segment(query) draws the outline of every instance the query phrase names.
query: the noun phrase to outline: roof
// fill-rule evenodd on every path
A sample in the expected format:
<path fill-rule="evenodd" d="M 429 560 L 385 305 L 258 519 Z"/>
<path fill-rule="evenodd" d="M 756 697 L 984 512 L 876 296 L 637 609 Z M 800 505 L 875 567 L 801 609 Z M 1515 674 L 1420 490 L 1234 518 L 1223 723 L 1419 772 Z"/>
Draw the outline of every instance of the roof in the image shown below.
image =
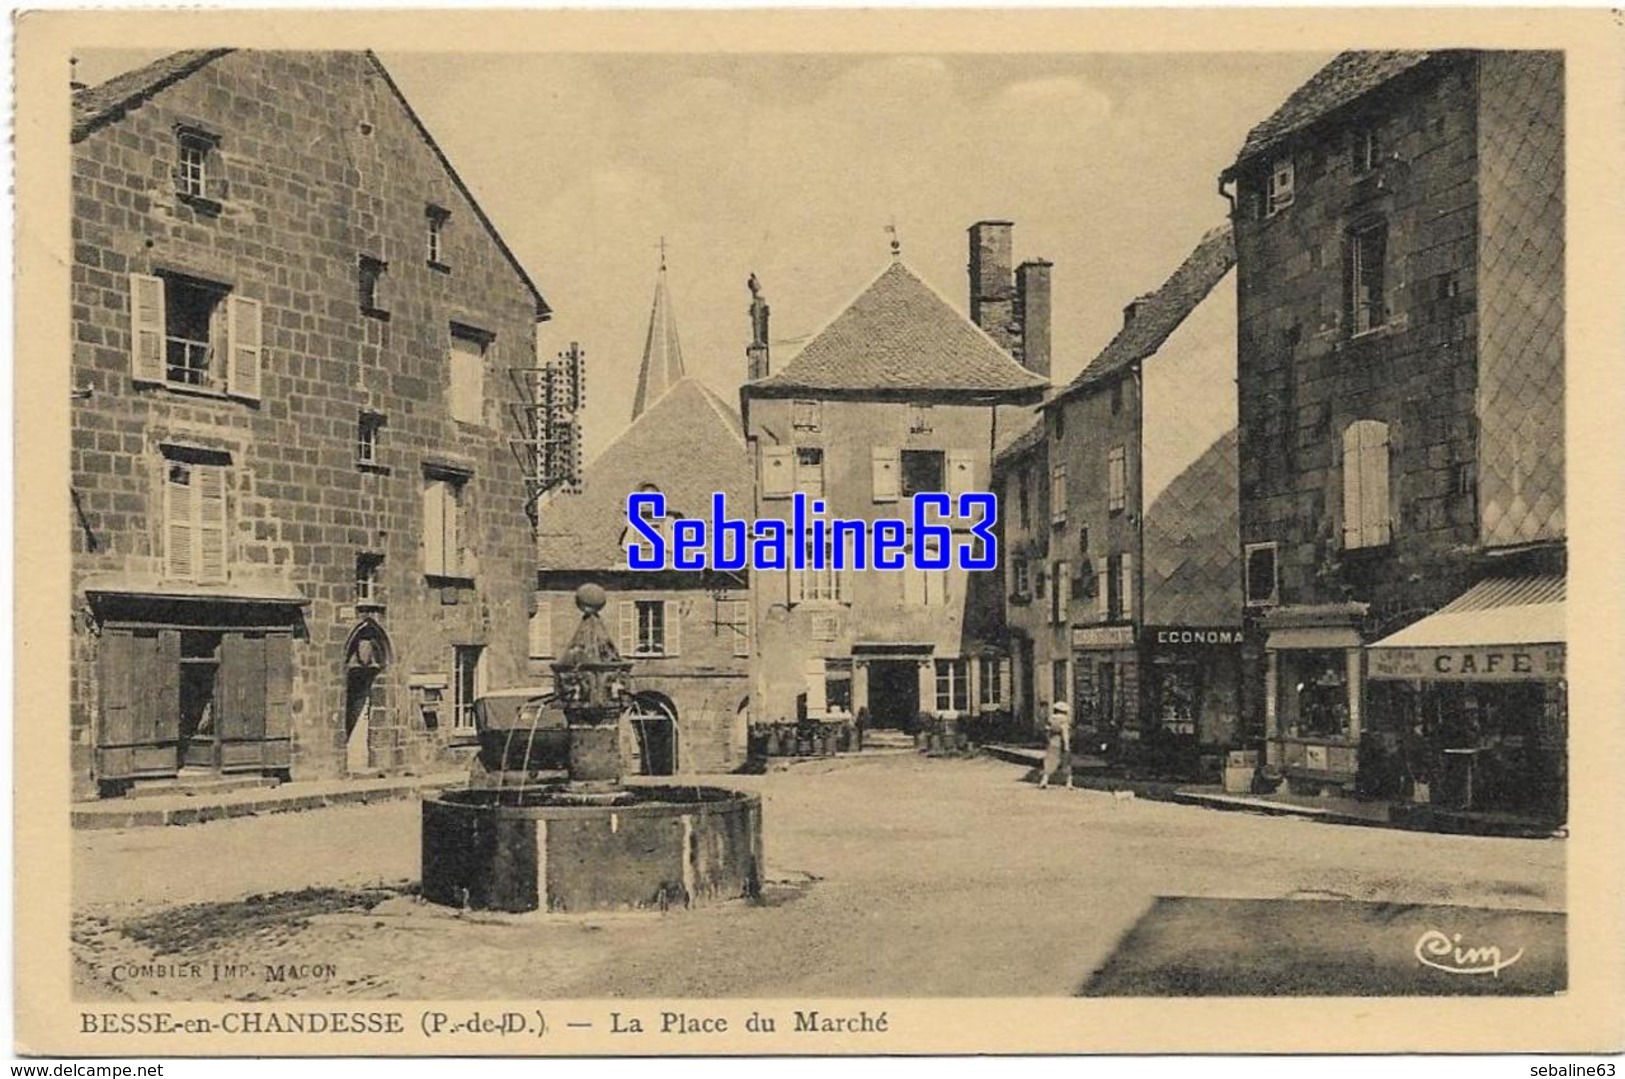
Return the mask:
<path fill-rule="evenodd" d="M 1566 639 L 1565 601 L 1566 587 L 1565 577 L 1553 575 L 1492 578 L 1480 581 L 1442 609 L 1369 646 L 1373 648 L 1439 648 L 1564 643 Z"/>
<path fill-rule="evenodd" d="M 709 517 L 713 492 L 723 493 L 733 516 L 749 516 L 753 494 L 753 472 L 738 417 L 726 402 L 694 378 L 683 378 L 656 400 L 584 469 L 579 493 L 555 491 L 543 497 L 540 507 L 539 560 L 543 571 L 624 569 L 627 495 L 650 483 L 666 495 L 669 513 Z"/>
<path fill-rule="evenodd" d="M 1258 155 L 1329 114 L 1438 54 L 1424 51 L 1345 51 L 1337 56 L 1289 96 L 1276 111 L 1250 131 L 1238 156 L 1238 162 Z"/>
<path fill-rule="evenodd" d="M 1002 463 L 1024 455 L 1043 444 L 1046 436 L 1046 428 L 1043 416 L 1039 414 L 1010 438 L 1002 440 L 995 453 L 995 464 Z"/>
<path fill-rule="evenodd" d="M 1235 428 L 1221 436 L 1167 486 L 1146 511 L 1142 534 L 1144 598 L 1144 620 L 1150 624 L 1240 625 L 1242 612 L 1238 442 Z"/>
<path fill-rule="evenodd" d="M 227 48 L 179 51 L 94 86 L 73 93 L 71 141 L 79 142 L 98 129 L 123 118 L 130 111 L 214 61 L 238 50 Z M 535 300 L 537 321 L 544 321 L 553 314 L 540 291 L 502 237 L 375 53 L 368 49 L 363 53 L 378 72 L 466 202 Z"/>
<path fill-rule="evenodd" d="M 787 396 L 792 394 L 940 392 L 1010 402 L 1039 399 L 1047 380 L 1021 366 L 996 342 L 900 261 L 895 261 L 812 339 L 782 371 L 742 387 L 745 396 Z"/>
<path fill-rule="evenodd" d="M 662 261 L 657 278 L 644 350 L 636 391 L 632 414 L 634 420 L 670 388 L 685 377 L 685 372 L 674 312 L 668 294 L 665 262 Z"/>
<path fill-rule="evenodd" d="M 1227 223 L 1208 232 L 1179 267 L 1156 291 L 1140 299 L 1136 316 L 1121 329 L 1101 352 L 1066 387 L 1054 394 L 1046 405 L 1062 401 L 1138 362 L 1155 354 L 1173 333 L 1235 265 L 1236 258 L 1233 234 Z"/>

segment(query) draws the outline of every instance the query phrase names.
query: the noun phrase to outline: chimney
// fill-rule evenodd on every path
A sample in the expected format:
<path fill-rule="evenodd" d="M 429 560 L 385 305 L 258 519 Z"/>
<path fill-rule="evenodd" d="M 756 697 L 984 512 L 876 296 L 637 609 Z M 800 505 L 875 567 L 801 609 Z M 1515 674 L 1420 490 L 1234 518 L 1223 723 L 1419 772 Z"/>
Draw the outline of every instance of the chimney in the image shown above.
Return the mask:
<path fill-rule="evenodd" d="M 1123 307 L 1123 327 L 1126 329 L 1134 323 L 1143 309 L 1153 298 L 1152 294 L 1142 294 Z"/>
<path fill-rule="evenodd" d="M 1007 221 L 979 221 L 969 228 L 970 317 L 973 321 L 1005 349 L 1014 352 L 1019 345 L 1019 337 L 1011 325 L 1016 320 L 1014 283 L 1012 272 L 1012 223 Z"/>
<path fill-rule="evenodd" d="M 75 56 L 69 56 L 70 70 L 70 92 L 76 92 L 87 88 L 87 84 L 79 80 L 77 76 L 77 65 L 80 59 Z"/>
<path fill-rule="evenodd" d="M 752 340 L 747 349 L 748 369 L 748 380 L 753 381 L 767 377 L 770 373 L 770 351 L 768 342 L 770 307 L 766 302 L 756 275 L 752 273 L 747 282 L 752 298 L 749 310 L 752 329 Z"/>
<path fill-rule="evenodd" d="M 1051 376 L 1051 263 L 1041 259 L 1025 261 L 1016 271 L 1016 302 L 1017 318 L 1021 328 L 1018 358 L 1027 369 L 1047 379 Z"/>

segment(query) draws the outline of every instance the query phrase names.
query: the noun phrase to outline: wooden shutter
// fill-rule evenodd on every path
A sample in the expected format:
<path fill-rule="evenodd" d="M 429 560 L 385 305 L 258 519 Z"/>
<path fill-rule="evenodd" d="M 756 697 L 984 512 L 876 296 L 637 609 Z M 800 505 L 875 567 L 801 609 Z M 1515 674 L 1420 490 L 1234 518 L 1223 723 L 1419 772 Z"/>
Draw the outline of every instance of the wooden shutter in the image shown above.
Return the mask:
<path fill-rule="evenodd" d="M 1103 567 L 1110 564 L 1108 559 L 1102 567 L 1095 571 L 1096 602 L 1096 619 L 1103 622 L 1109 619 L 1109 586 L 1108 569 Z"/>
<path fill-rule="evenodd" d="M 1001 707 L 1009 706 L 1013 699 L 1013 674 L 1012 661 L 1010 657 L 1003 657 L 998 660 L 999 690 L 996 702 Z"/>
<path fill-rule="evenodd" d="M 262 341 L 262 306 L 260 301 L 233 295 L 227 298 L 228 322 L 227 342 L 229 355 L 227 374 L 228 392 L 233 396 L 258 401 L 261 395 Z"/>
<path fill-rule="evenodd" d="M 806 709 L 809 716 L 823 715 L 827 709 L 826 672 L 826 660 L 820 656 L 806 659 L 804 667 L 807 687 Z"/>
<path fill-rule="evenodd" d="M 440 479 L 425 480 L 423 492 L 424 572 L 432 576 L 443 576 L 446 572 L 446 516 L 447 510 L 445 494 L 448 484 Z"/>
<path fill-rule="evenodd" d="M 130 274 L 131 301 L 131 353 L 132 377 L 139 382 L 160 383 L 165 380 L 165 340 L 166 334 L 165 283 L 161 277 L 138 274 Z"/>
<path fill-rule="evenodd" d="M 899 452 L 896 448 L 876 447 L 872 449 L 872 473 L 873 501 L 878 502 L 888 502 L 897 501 L 900 496 L 900 467 Z"/>
<path fill-rule="evenodd" d="M 1390 537 L 1389 500 L 1389 438 L 1387 425 L 1374 421 L 1363 424 L 1360 451 L 1360 481 L 1362 546 L 1379 546 L 1387 543 Z"/>
<path fill-rule="evenodd" d="M 96 762 L 95 773 L 99 780 L 116 780 L 130 777 L 134 772 L 133 755 L 128 746 L 137 740 L 134 732 L 135 712 L 133 699 L 135 640 L 129 630 L 106 630 L 100 640 L 99 672 L 101 705 L 99 725 L 95 735 Z"/>
<path fill-rule="evenodd" d="M 1121 556 L 1120 569 L 1121 578 L 1120 586 L 1122 617 L 1126 620 L 1132 619 L 1134 615 L 1134 559 L 1132 555 L 1126 553 Z"/>
<path fill-rule="evenodd" d="M 268 687 L 266 637 L 227 633 L 221 638 L 218 699 L 219 705 L 216 727 L 222 742 L 259 742 L 266 737 Z M 241 749 L 236 752 L 226 751 L 227 761 L 242 762 Z"/>
<path fill-rule="evenodd" d="M 763 447 L 761 454 L 761 481 L 763 497 L 786 497 L 793 492 L 795 484 L 794 473 L 795 469 L 794 448 L 783 446 Z"/>
<path fill-rule="evenodd" d="M 681 655 L 681 637 L 682 605 L 679 601 L 663 600 L 662 613 L 664 636 L 664 654 L 670 656 Z"/>
<path fill-rule="evenodd" d="M 1070 567 L 1066 561 L 1057 561 L 1053 567 L 1052 590 L 1052 603 L 1051 622 L 1056 623 L 1064 622 L 1067 618 L 1070 596 Z"/>
<path fill-rule="evenodd" d="M 166 576 L 172 579 L 191 581 L 197 571 L 195 553 L 196 503 L 194 491 L 199 482 L 198 469 L 191 464 L 164 458 L 163 524 L 164 532 L 164 567 Z"/>
<path fill-rule="evenodd" d="M 957 512 L 957 500 L 960 495 L 976 490 L 974 483 L 974 455 L 967 451 L 959 450 L 949 452 L 947 456 L 948 476 L 948 492 L 955 501 L 955 509 Z"/>
<path fill-rule="evenodd" d="M 738 657 L 749 657 L 751 653 L 750 645 L 751 605 L 749 600 L 732 600 L 733 608 L 730 622 L 734 627 L 733 656 Z"/>
<path fill-rule="evenodd" d="M 635 601 L 620 601 L 619 606 L 619 641 L 621 655 L 628 657 L 635 655 L 637 650 L 637 611 Z"/>
<path fill-rule="evenodd" d="M 1115 510 L 1124 508 L 1126 501 L 1126 470 L 1125 451 L 1123 447 L 1114 447 L 1108 453 L 1108 490 L 1109 508 Z"/>
<path fill-rule="evenodd" d="M 263 736 L 266 740 L 261 762 L 265 768 L 288 768 L 291 764 L 292 722 L 291 718 L 292 658 L 292 636 L 286 633 L 271 633 L 264 638 L 264 719 Z M 381 688 L 375 685 L 375 692 Z"/>
<path fill-rule="evenodd" d="M 549 600 L 537 600 L 535 613 L 531 615 L 529 623 L 529 657 L 534 658 L 544 658 L 553 656 L 552 645 L 551 604 Z"/>
<path fill-rule="evenodd" d="M 193 492 L 195 507 L 194 527 L 197 544 L 196 578 L 199 583 L 222 583 L 228 576 L 227 544 L 226 469 L 218 465 L 200 465 L 193 468 Z"/>

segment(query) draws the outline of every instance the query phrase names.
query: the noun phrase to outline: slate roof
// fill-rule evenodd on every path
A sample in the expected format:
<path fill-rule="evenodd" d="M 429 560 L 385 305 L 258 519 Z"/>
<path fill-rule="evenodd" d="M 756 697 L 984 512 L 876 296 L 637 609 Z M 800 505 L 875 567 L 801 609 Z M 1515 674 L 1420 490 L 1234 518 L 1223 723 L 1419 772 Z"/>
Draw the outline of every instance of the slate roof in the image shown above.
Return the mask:
<path fill-rule="evenodd" d="M 898 260 L 894 262 L 810 341 L 782 371 L 743 386 L 743 395 L 776 396 L 847 392 L 878 393 L 943 392 L 1010 402 L 1038 400 L 1047 385 L 1046 380 L 1021 366 L 991 338 Z"/>
<path fill-rule="evenodd" d="M 667 390 L 685 377 L 685 371 L 674 311 L 668 294 L 666 265 L 662 262 L 658 275 L 631 417 L 636 420 L 651 403 L 663 395 Z"/>
<path fill-rule="evenodd" d="M 1145 358 L 1153 355 L 1235 265 L 1236 257 L 1232 232 L 1228 224 L 1208 232 L 1182 264 L 1157 291 L 1144 298 L 1133 321 L 1123 327 L 1095 359 L 1088 364 L 1070 384 L 1053 395 L 1045 405 L 1059 402 Z"/>
<path fill-rule="evenodd" d="M 228 48 L 178 51 L 96 85 L 75 92 L 72 98 L 71 142 L 78 142 L 107 124 L 115 122 L 160 92 L 220 58 L 238 50 Z M 367 49 L 364 55 L 376 69 L 468 205 L 535 300 L 537 321 L 546 321 L 553 313 L 537 286 L 507 244 L 375 53 Z"/>
<path fill-rule="evenodd" d="M 1043 415 L 1040 413 L 1023 427 L 1018 428 L 1014 435 L 1006 439 L 1001 439 L 995 451 L 995 463 L 1002 463 L 1024 455 L 1042 444 L 1046 435 L 1046 426 Z"/>
<path fill-rule="evenodd" d="M 685 377 L 655 401 L 584 469 L 580 493 L 556 491 L 544 496 L 540 505 L 539 560 L 542 572 L 562 570 L 605 570 L 625 567 L 626 496 L 651 483 L 667 496 L 668 512 L 709 518 L 713 492 L 724 493 L 731 516 L 747 517 L 752 509 L 753 472 L 738 417 L 729 405 L 696 379 Z"/>
<path fill-rule="evenodd" d="M 1263 153 L 1289 136 L 1438 54 L 1424 51 L 1345 51 L 1337 56 L 1289 96 L 1273 114 L 1250 131 L 1238 156 L 1238 162 Z"/>
<path fill-rule="evenodd" d="M 1242 610 L 1239 513 L 1239 473 L 1237 432 L 1233 428 L 1218 439 L 1165 488 L 1146 511 L 1143 528 L 1144 620 L 1152 625 L 1240 625 Z"/>

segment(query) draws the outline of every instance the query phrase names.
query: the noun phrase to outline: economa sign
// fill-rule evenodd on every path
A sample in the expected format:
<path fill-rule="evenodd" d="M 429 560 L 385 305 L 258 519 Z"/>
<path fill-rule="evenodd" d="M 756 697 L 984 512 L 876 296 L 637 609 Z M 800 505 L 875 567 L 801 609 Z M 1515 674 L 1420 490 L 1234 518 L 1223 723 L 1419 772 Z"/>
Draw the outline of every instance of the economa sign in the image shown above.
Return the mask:
<path fill-rule="evenodd" d="M 1565 650 L 1563 645 L 1485 646 L 1438 648 L 1368 648 L 1368 677 L 1376 679 L 1424 681 L 1557 681 L 1565 678 Z"/>
<path fill-rule="evenodd" d="M 1148 626 L 1142 629 L 1142 642 L 1147 645 L 1160 648 L 1183 647 L 1239 646 L 1243 640 L 1243 631 L 1236 627 Z"/>

